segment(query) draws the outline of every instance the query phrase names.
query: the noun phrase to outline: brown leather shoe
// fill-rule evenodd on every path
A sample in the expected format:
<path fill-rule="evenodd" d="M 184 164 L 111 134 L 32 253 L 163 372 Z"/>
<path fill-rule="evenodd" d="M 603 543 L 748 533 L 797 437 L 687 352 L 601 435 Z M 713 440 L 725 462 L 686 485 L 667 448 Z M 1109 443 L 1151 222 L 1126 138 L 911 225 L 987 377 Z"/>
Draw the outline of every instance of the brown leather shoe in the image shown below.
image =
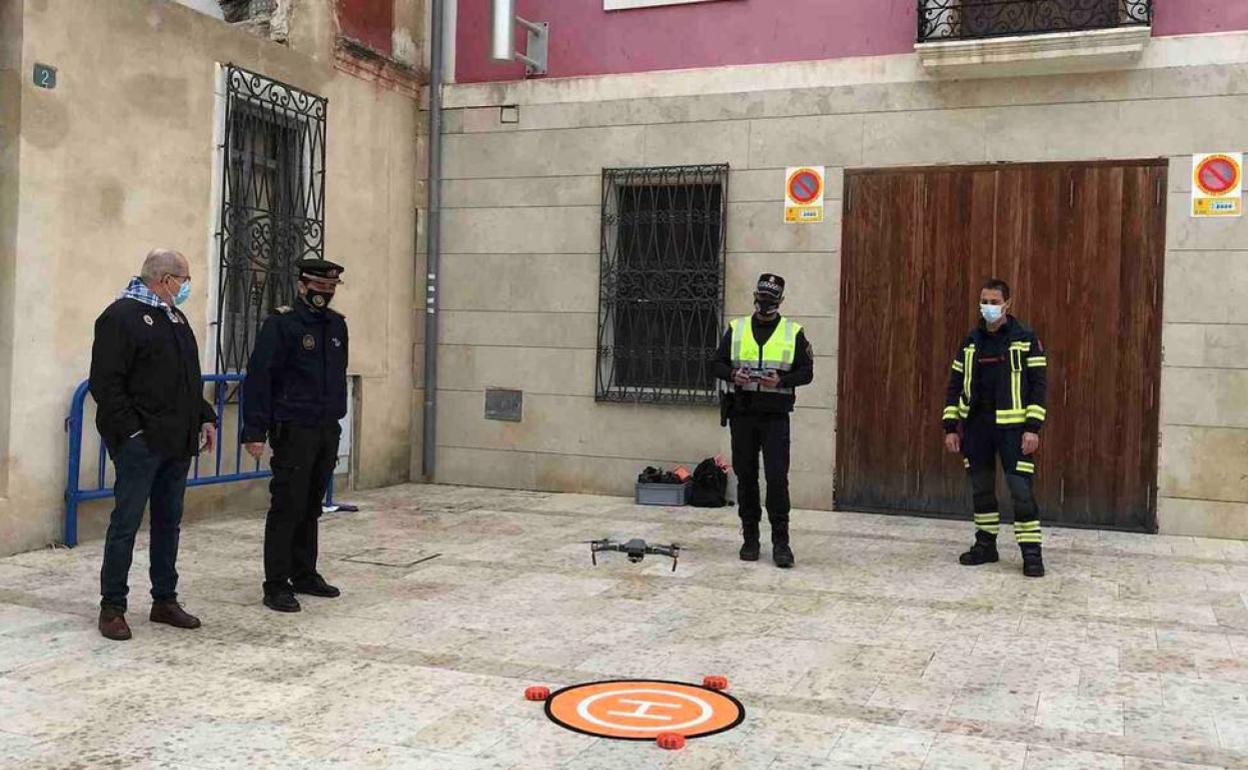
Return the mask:
<path fill-rule="evenodd" d="M 98 628 L 103 637 L 116 641 L 123 641 L 131 639 L 132 635 L 124 616 L 124 612 L 114 609 L 102 608 L 99 615 Z"/>
<path fill-rule="evenodd" d="M 154 623 L 161 623 L 184 629 L 195 629 L 201 626 L 200 619 L 188 613 L 175 601 L 168 602 L 153 602 L 149 620 Z"/>

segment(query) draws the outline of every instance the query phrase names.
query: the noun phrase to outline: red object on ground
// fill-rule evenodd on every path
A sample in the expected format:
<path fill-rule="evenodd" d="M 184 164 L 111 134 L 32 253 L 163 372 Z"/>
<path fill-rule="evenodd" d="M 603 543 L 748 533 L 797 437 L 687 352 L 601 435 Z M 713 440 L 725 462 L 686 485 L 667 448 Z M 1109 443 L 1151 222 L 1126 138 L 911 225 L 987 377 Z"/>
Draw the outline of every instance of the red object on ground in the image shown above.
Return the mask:
<path fill-rule="evenodd" d="M 690 471 L 682 465 L 678 465 L 673 470 L 673 474 L 682 482 L 687 481 L 691 476 Z"/>
<path fill-rule="evenodd" d="M 703 686 L 709 689 L 720 691 L 728 689 L 729 684 L 727 678 L 722 676 L 705 676 L 703 682 Z"/>
<path fill-rule="evenodd" d="M 669 733 L 660 733 L 656 740 L 657 744 L 662 748 L 666 750 L 679 750 L 685 747 L 686 741 L 685 737 L 678 733 Z"/>
<path fill-rule="evenodd" d="M 529 701 L 546 701 L 550 696 L 550 688 L 543 686 L 530 686 L 525 691 L 525 698 Z"/>

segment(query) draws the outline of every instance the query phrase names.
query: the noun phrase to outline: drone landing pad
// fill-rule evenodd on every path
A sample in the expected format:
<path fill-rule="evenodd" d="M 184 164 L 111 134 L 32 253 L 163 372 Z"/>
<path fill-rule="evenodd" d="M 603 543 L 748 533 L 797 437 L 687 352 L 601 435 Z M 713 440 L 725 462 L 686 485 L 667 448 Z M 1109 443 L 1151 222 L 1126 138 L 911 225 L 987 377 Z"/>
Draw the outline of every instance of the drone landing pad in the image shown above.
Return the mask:
<path fill-rule="evenodd" d="M 733 729 L 745 720 L 745 708 L 736 698 L 706 687 L 670 681 L 632 679 L 601 681 L 571 686 L 552 693 L 545 703 L 546 714 L 553 721 L 569 730 L 599 737 L 621 740 L 653 741 L 662 733 L 677 733 L 687 738 L 703 737 Z"/>

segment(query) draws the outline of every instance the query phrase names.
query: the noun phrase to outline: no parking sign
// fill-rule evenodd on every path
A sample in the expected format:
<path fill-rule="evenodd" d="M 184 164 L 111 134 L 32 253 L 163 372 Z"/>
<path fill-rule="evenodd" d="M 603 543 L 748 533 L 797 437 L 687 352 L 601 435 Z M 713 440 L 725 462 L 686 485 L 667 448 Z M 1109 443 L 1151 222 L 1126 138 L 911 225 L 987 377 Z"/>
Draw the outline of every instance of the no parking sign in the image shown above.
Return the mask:
<path fill-rule="evenodd" d="M 801 224 L 806 223 L 816 223 L 824 221 L 825 168 L 821 166 L 808 166 L 806 167 L 789 167 L 786 172 L 785 195 L 785 222 Z"/>
<path fill-rule="evenodd" d="M 1192 217 L 1242 216 L 1243 204 L 1243 153 L 1213 153 L 1209 154 L 1197 154 L 1193 156 L 1192 199 Z"/>

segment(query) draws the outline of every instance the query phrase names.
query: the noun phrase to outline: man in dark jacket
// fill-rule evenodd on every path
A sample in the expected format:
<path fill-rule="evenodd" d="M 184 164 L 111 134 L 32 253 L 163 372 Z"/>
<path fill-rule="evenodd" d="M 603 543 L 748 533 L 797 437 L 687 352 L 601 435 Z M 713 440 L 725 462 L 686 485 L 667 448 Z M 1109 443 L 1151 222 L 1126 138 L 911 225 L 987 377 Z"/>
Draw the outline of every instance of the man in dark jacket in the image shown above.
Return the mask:
<path fill-rule="evenodd" d="M 759 277 L 754 295 L 755 314 L 733 320 L 721 340 L 711 372 L 732 391 L 724 393 L 732 440 L 732 464 L 738 480 L 738 505 L 744 541 L 738 556 L 745 561 L 757 561 L 760 555 L 760 532 L 761 512 L 758 476 L 759 455 L 761 450 L 767 487 L 766 506 L 771 529 L 773 562 L 781 569 L 795 566 L 789 535 L 790 503 L 788 481 L 790 454 L 789 414 L 795 405 L 795 389 L 813 381 L 813 352 L 800 324 L 779 315 L 786 283 L 782 277 L 767 272 Z"/>
<path fill-rule="evenodd" d="M 182 628 L 198 628 L 201 621 L 183 610 L 177 600 L 177 556 L 186 479 L 192 457 L 202 448 L 211 448 L 215 439 L 215 413 L 203 396 L 198 348 L 187 317 L 176 307 L 189 296 L 191 279 L 187 259 L 173 250 L 153 250 L 145 259 L 140 276 L 133 278 L 120 297 L 101 314 L 95 324 L 89 386 L 97 405 L 96 423 L 116 467 L 115 505 L 107 532 L 101 576 L 100 633 L 111 640 L 128 640 L 132 635 L 124 616 L 127 608 L 128 578 L 135 538 L 146 504 L 151 503 L 150 577 L 153 603 L 149 620 Z"/>
<path fill-rule="evenodd" d="M 344 268 L 327 260 L 309 259 L 299 262 L 298 298 L 293 307 L 280 307 L 264 322 L 251 355 L 244 387 L 243 441 L 249 454 L 259 459 L 267 439 L 273 448 L 270 510 L 266 521 L 264 551 L 265 577 L 263 603 L 275 611 L 296 612 L 302 609 L 294 593 L 332 598 L 340 595 L 339 589 L 327 583 L 317 570 L 318 524 L 327 483 L 337 460 L 341 420 L 347 412 L 346 379 L 348 344 L 346 318 L 329 308 Z"/>
<path fill-rule="evenodd" d="M 964 340 L 952 363 L 943 414 L 946 451 L 962 454 L 972 490 L 976 543 L 959 557 L 962 565 L 973 566 L 998 562 L 997 539 L 1000 523 L 1000 510 L 996 494 L 996 462 L 1000 460 L 1013 501 L 1015 541 L 1020 545 L 1024 576 L 1043 577 L 1042 540 L 1038 509 L 1033 492 L 1035 457 L 1040 445 L 1040 431 L 1046 419 L 1047 356 L 1038 336 L 1010 313 L 1010 287 L 1004 281 L 993 279 L 986 282 L 980 294 L 981 322 Z"/>

